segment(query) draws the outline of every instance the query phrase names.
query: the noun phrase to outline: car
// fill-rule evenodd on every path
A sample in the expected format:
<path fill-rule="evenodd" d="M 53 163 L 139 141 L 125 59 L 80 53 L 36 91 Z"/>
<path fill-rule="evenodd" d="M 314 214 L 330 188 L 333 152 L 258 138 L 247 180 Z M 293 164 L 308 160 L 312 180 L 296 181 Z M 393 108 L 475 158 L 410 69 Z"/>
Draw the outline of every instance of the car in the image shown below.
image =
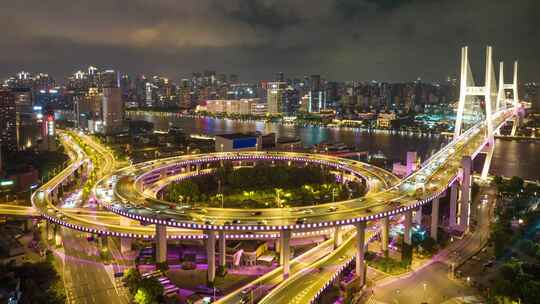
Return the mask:
<path fill-rule="evenodd" d="M 261 220 L 256 223 L 259 225 L 267 225 L 267 221 L 265 220 Z"/>
<path fill-rule="evenodd" d="M 485 263 L 483 265 L 484 268 L 488 268 L 493 266 L 494 265 L 494 261 L 492 260 L 490 260 Z"/>
<path fill-rule="evenodd" d="M 332 206 L 328 208 L 327 211 L 330 212 L 334 212 L 339 208 L 336 206 Z"/>
<path fill-rule="evenodd" d="M 296 220 L 296 224 L 304 224 L 308 221 L 307 220 L 306 218 L 301 218 Z"/>
<path fill-rule="evenodd" d="M 242 222 L 238 219 L 235 219 L 231 222 L 234 224 L 239 224 Z"/>
<path fill-rule="evenodd" d="M 301 212 L 304 214 L 313 214 L 314 211 L 311 209 L 306 209 Z"/>
<path fill-rule="evenodd" d="M 253 216 L 258 216 L 262 215 L 262 212 L 260 211 L 255 211 L 250 214 Z"/>
<path fill-rule="evenodd" d="M 248 295 L 254 290 L 256 286 L 249 286 L 241 290 L 241 292 L 240 292 L 242 296 L 244 296 Z"/>
<path fill-rule="evenodd" d="M 214 223 L 214 221 L 209 219 L 207 219 L 203 222 L 207 225 L 213 225 Z"/>
<path fill-rule="evenodd" d="M 198 293 L 207 295 L 211 295 L 214 294 L 219 295 L 221 294 L 221 290 L 217 288 L 212 288 L 205 285 L 199 285 L 195 288 L 195 292 Z"/>

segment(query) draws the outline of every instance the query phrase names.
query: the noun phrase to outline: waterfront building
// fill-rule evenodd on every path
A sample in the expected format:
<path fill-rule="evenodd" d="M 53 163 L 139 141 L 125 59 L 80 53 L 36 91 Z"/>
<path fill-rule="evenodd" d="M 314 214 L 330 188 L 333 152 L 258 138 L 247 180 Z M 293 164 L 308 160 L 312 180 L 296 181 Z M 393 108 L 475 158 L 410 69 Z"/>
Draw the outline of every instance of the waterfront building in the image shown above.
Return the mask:
<path fill-rule="evenodd" d="M 283 113 L 284 109 L 285 97 L 285 93 L 287 85 L 285 82 L 269 82 L 267 88 L 267 95 L 268 113 L 272 115 L 281 114 Z"/>
<path fill-rule="evenodd" d="M 252 133 L 248 134 L 238 133 L 233 134 L 228 134 L 216 135 L 215 140 L 215 152 L 225 152 L 248 151 L 256 151 L 260 149 L 261 143 L 261 138 L 260 134 Z"/>
<path fill-rule="evenodd" d="M 213 114 L 222 114 L 245 115 L 252 115 L 252 108 L 254 108 L 253 104 L 254 105 L 258 104 L 259 100 L 258 98 L 253 98 L 249 99 L 229 100 L 206 100 L 206 111 Z M 200 109 L 203 110 L 202 106 Z"/>
<path fill-rule="evenodd" d="M 377 118 L 377 127 L 382 128 L 389 128 L 392 126 L 392 122 L 397 119 L 397 117 L 395 113 L 379 113 L 378 117 Z"/>

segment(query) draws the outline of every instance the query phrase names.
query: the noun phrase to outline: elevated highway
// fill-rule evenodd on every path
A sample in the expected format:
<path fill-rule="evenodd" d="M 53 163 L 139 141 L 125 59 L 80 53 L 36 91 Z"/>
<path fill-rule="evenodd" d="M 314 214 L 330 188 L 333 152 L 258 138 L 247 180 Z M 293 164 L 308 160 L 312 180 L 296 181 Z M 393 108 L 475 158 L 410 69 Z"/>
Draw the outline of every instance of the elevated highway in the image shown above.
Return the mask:
<path fill-rule="evenodd" d="M 204 230 L 251 231 L 308 230 L 374 220 L 408 211 L 429 202 L 452 184 L 459 176 L 463 157 L 474 158 L 487 143 L 485 136 L 486 132 L 485 123 L 480 123 L 455 139 L 425 162 L 420 169 L 401 181 L 391 174 L 382 169 L 352 160 L 336 158 L 331 156 L 288 152 L 262 152 L 216 153 L 205 155 L 192 155 L 154 161 L 122 169 L 113 176 L 103 180 L 98 186 L 105 190 L 116 180 L 120 181 L 112 187 L 117 197 L 103 193 L 97 196 L 107 208 L 116 213 L 139 221 L 176 227 Z M 172 204 L 144 195 L 144 188 L 153 185 L 145 180 L 158 180 L 189 167 L 225 160 L 234 162 L 265 161 L 285 161 L 318 163 L 364 177 L 373 188 L 365 197 L 338 202 L 306 207 L 272 208 L 253 210 L 225 208 L 167 208 Z M 510 111 L 503 111 L 495 115 L 494 123 L 499 126 L 512 115 Z"/>

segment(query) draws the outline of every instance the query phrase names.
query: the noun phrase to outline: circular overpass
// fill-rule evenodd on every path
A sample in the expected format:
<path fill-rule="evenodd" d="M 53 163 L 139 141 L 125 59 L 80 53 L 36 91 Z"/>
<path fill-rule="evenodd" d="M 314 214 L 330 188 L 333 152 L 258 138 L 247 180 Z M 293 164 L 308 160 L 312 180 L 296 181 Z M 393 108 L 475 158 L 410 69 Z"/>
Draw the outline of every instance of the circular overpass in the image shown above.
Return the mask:
<path fill-rule="evenodd" d="M 302 230 L 318 230 L 338 225 L 348 225 L 355 222 L 375 219 L 377 214 L 390 215 L 386 212 L 387 206 L 396 207 L 400 205 L 395 195 L 387 193 L 399 183 L 399 178 L 386 170 L 361 162 L 326 155 L 288 152 L 227 152 L 180 156 L 141 163 L 124 168 L 101 180 L 98 184 L 96 190 L 98 201 L 114 213 L 148 224 L 158 224 L 173 227 L 201 230 L 218 230 L 260 233 L 287 229 Z M 310 206 L 279 208 L 249 209 L 217 208 L 195 208 L 182 206 L 156 198 L 154 194 L 173 181 L 192 177 L 201 174 L 208 174 L 207 165 L 231 161 L 235 165 L 250 164 L 257 162 L 280 162 L 296 165 L 313 164 L 327 167 L 345 179 L 362 179 L 366 181 L 367 193 L 363 197 L 336 202 Z"/>

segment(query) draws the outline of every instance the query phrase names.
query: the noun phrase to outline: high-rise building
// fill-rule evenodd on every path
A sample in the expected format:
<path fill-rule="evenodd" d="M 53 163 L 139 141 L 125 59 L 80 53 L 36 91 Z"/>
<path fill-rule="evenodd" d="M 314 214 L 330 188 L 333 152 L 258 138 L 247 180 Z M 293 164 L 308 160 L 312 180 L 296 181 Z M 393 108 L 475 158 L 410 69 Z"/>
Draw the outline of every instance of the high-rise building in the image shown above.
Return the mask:
<path fill-rule="evenodd" d="M 310 80 L 310 90 L 313 91 L 320 91 L 322 86 L 321 85 L 321 79 L 320 75 L 311 75 Z"/>
<path fill-rule="evenodd" d="M 106 134 L 111 134 L 118 133 L 122 130 L 123 118 L 123 105 L 122 98 L 121 89 L 117 87 L 113 87 L 109 88 L 103 88 L 102 101 L 102 116 L 103 132 Z"/>
<path fill-rule="evenodd" d="M 15 96 L 10 90 L 6 90 L 0 89 L 0 145 L 3 150 L 10 151 L 17 151 L 17 120 L 16 107 Z"/>
<path fill-rule="evenodd" d="M 113 70 L 106 70 L 101 73 L 100 78 L 100 87 L 103 88 L 111 88 L 120 87 L 119 78 L 117 72 Z"/>
<path fill-rule="evenodd" d="M 49 107 L 45 112 L 44 117 L 42 121 L 42 134 L 41 132 L 42 140 L 42 149 L 49 151 L 55 151 L 57 148 L 55 136 L 56 132 L 55 119 L 54 115 L 54 111 Z"/>
<path fill-rule="evenodd" d="M 310 80 L 310 90 L 308 93 L 309 100 L 308 107 L 308 112 L 320 112 L 321 110 L 326 108 L 326 91 L 322 87 L 321 79 L 320 75 L 311 75 Z"/>
<path fill-rule="evenodd" d="M 229 77 L 229 83 L 233 84 L 238 82 L 239 81 L 238 76 L 239 75 L 234 74 L 230 74 Z"/>
<path fill-rule="evenodd" d="M 246 115 L 255 114 L 251 112 L 254 108 L 255 110 L 254 105 L 259 104 L 259 98 L 252 98 L 250 99 L 228 100 L 207 100 L 205 110 L 210 113 L 217 114 L 223 114 Z"/>
<path fill-rule="evenodd" d="M 267 95 L 268 113 L 272 115 L 275 114 L 279 114 L 283 113 L 284 104 L 285 98 L 284 96 L 287 84 L 284 82 L 269 82 L 267 88 Z"/>
<path fill-rule="evenodd" d="M 97 88 L 90 88 L 86 93 L 82 94 L 78 94 L 74 96 L 74 103 L 75 113 L 77 121 L 78 127 L 84 129 L 91 129 L 90 122 L 102 121 L 101 112 L 102 103 L 101 99 L 102 94 L 100 94 Z M 92 133 L 96 130 L 92 128 Z M 92 125 L 96 125 L 93 122 Z"/>

